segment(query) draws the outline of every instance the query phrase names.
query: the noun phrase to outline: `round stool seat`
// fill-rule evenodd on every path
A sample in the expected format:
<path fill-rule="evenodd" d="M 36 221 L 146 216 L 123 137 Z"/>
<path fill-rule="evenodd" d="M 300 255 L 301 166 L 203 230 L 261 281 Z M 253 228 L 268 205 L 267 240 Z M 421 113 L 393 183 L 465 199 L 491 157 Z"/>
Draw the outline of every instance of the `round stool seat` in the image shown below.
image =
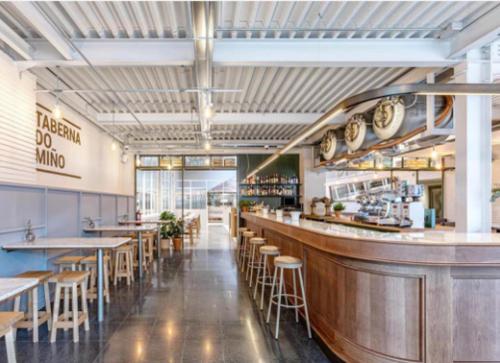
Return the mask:
<path fill-rule="evenodd" d="M 274 259 L 274 262 L 275 266 L 285 268 L 300 268 L 302 265 L 302 260 L 298 258 L 290 256 L 279 256 Z"/>
<path fill-rule="evenodd" d="M 240 227 L 238 230 L 240 234 L 241 233 L 248 231 L 248 228 L 244 227 Z"/>
<path fill-rule="evenodd" d="M 246 231 L 244 232 L 243 233 L 243 237 L 250 238 L 255 236 L 255 233 L 251 231 Z"/>
<path fill-rule="evenodd" d="M 260 237 L 254 237 L 250 239 L 250 243 L 256 245 L 264 245 L 265 243 L 265 239 Z"/>
<path fill-rule="evenodd" d="M 279 254 L 279 249 L 277 246 L 269 245 L 265 245 L 261 247 L 260 246 L 259 252 L 262 254 L 273 256 L 278 256 Z"/>

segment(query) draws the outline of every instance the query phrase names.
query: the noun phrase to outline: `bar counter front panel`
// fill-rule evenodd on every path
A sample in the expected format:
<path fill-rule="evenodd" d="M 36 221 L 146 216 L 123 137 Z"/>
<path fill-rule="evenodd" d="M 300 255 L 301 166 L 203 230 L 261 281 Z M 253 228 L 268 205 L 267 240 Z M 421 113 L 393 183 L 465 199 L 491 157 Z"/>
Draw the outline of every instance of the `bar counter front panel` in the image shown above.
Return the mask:
<path fill-rule="evenodd" d="M 335 354 L 348 362 L 378 363 L 387 362 L 500 362 L 500 241 L 497 235 L 491 235 L 491 243 L 485 242 L 489 236 L 477 235 L 478 242 L 472 242 L 474 235 L 463 236 L 467 243 L 457 242 L 461 235 L 441 232 L 428 239 L 427 235 L 410 242 L 402 241 L 399 234 L 392 242 L 389 234 L 369 233 L 382 239 L 368 239 L 352 238 L 346 233 L 329 234 L 302 227 L 303 221 L 296 225 L 253 213 L 242 213 L 246 225 L 271 244 L 278 246 L 283 254 L 303 258 L 307 298 L 311 323 L 316 334 Z M 307 226 L 320 226 L 321 222 L 307 222 Z M 290 275 L 286 282 L 292 281 Z"/>

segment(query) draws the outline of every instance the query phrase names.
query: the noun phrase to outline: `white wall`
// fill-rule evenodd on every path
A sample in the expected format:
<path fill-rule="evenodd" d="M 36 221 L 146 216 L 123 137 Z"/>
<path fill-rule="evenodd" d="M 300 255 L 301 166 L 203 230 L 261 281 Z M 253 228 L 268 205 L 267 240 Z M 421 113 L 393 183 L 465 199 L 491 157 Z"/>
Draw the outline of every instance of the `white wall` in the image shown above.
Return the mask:
<path fill-rule="evenodd" d="M 19 74 L 9 58 L 0 52 L 0 181 L 16 183 L 36 183 L 35 158 L 35 124 L 34 120 L 35 110 L 35 92 L 36 82 L 35 77 L 28 73 Z"/>
<path fill-rule="evenodd" d="M 327 172 L 320 172 L 313 170 L 314 165 L 313 154 L 313 147 L 305 147 L 301 149 L 300 156 L 300 178 L 302 185 L 302 198 L 304 213 L 309 214 L 311 213 L 310 205 L 314 197 L 322 197 L 326 196 L 325 190 L 326 176 Z"/>
<path fill-rule="evenodd" d="M 81 146 L 55 135 L 51 135 L 57 152 L 64 155 L 66 162 L 65 168 L 59 171 L 81 177 L 79 178 L 51 174 L 37 171 L 36 156 L 36 128 L 37 124 L 36 107 L 37 102 L 50 109 L 54 107 L 55 101 L 49 94 L 35 94 L 36 84 L 36 78 L 28 72 L 19 73 L 8 57 L 0 52 L 0 182 L 27 184 L 94 192 L 130 195 L 134 195 L 133 155 L 126 164 L 121 163 L 120 149 L 111 150 L 112 138 L 82 116 L 62 105 L 64 118 L 81 127 Z M 56 168 L 47 168 L 56 172 Z"/>
<path fill-rule="evenodd" d="M 117 194 L 134 195 L 134 157 L 130 154 L 127 163 L 121 163 L 121 151 L 118 145 L 114 151 L 112 147 L 113 139 L 108 135 L 82 116 L 66 106 L 61 105 L 64 118 L 81 127 L 81 145 L 77 145 L 67 140 L 62 140 L 57 150 L 65 154 L 67 171 L 81 177 L 80 179 L 40 172 L 37 173 L 37 180 L 39 184 L 96 192 L 105 192 Z M 47 94 L 38 94 L 36 102 L 52 110 L 56 102 L 54 98 Z M 58 139 L 55 135 L 52 139 Z"/>

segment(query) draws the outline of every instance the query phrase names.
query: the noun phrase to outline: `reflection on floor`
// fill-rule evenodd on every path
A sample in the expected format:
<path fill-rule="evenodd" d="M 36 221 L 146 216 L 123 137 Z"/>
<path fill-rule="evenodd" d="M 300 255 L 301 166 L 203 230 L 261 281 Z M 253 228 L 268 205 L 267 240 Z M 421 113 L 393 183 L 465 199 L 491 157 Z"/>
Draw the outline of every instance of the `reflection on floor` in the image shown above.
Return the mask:
<path fill-rule="evenodd" d="M 49 344 L 46 327 L 42 328 L 38 345 L 31 342 L 31 334 L 24 329 L 19 331 L 16 343 L 18 362 L 236 362 L 240 363 L 277 362 L 329 362 L 327 358 L 319 348 L 316 342 L 307 338 L 305 327 L 293 321 L 293 314 L 284 314 L 279 342 L 273 339 L 271 331 L 273 324 L 267 327 L 262 313 L 256 308 L 250 297 L 247 286 L 238 274 L 230 248 L 231 242 L 225 229 L 220 226 L 211 226 L 192 248 L 186 248 L 184 254 L 169 254 L 159 266 L 155 265 L 151 275 L 141 284 L 136 283 L 131 288 L 121 287 L 113 291 L 112 302 L 106 309 L 105 323 L 96 323 L 96 305 L 92 305 L 92 321 L 90 333 L 80 330 L 80 343 L 73 344 L 71 332 L 60 332 L 55 344 Z M 6 362 L 4 342 L 0 341 L 0 362 Z"/>

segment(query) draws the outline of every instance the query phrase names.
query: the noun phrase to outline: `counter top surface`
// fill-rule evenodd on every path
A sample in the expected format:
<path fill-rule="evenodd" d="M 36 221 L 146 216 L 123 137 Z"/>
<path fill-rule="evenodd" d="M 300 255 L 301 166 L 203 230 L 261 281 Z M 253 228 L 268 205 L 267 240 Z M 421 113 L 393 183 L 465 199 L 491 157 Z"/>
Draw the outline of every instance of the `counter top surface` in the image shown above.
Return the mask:
<path fill-rule="evenodd" d="M 2 245 L 2 248 L 7 250 L 34 249 L 66 249 L 79 248 L 84 249 L 107 248 L 115 248 L 130 241 L 131 237 L 114 237 L 92 238 L 69 237 L 67 238 L 63 237 L 61 238 L 41 238 L 37 239 L 33 242 L 27 242 L 25 241 L 17 243 L 7 243 Z"/>
<path fill-rule="evenodd" d="M 119 225 L 138 225 L 157 224 L 166 224 L 170 222 L 171 221 L 165 220 L 146 220 L 142 221 L 132 220 L 125 220 L 121 221 L 118 221 Z"/>
<path fill-rule="evenodd" d="M 156 225 L 152 224 L 147 224 L 137 225 L 134 224 L 130 225 L 116 225 L 102 226 L 98 226 L 91 228 L 88 227 L 83 229 L 86 232 L 144 232 L 156 230 Z"/>
<path fill-rule="evenodd" d="M 459 233 L 452 231 L 433 230 L 420 232 L 390 233 L 377 231 L 337 224 L 333 224 L 311 220 L 300 219 L 300 222 L 293 222 L 288 216 L 278 220 L 274 214 L 263 215 L 258 213 L 244 213 L 244 215 L 252 216 L 277 223 L 295 227 L 329 236 L 385 243 L 400 243 L 407 244 L 426 245 L 475 246 L 479 245 L 490 246 L 500 246 L 500 234 L 490 233 Z"/>
<path fill-rule="evenodd" d="M 38 279 L 28 278 L 0 278 L 0 301 L 5 300 L 17 295 L 30 288 L 38 284 Z"/>

